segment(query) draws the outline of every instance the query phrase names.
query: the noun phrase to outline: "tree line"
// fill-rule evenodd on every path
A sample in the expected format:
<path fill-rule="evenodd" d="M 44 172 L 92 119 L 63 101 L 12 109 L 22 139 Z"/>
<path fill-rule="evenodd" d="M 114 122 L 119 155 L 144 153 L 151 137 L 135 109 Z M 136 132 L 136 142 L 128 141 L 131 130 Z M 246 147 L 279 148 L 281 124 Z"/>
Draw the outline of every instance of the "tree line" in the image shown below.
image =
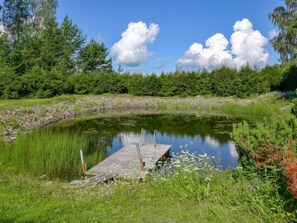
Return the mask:
<path fill-rule="evenodd" d="M 223 67 L 210 71 L 205 70 L 192 72 L 180 71 L 169 73 L 163 73 L 158 76 L 154 74 L 149 75 L 122 73 L 120 68 L 116 72 L 112 67 L 112 60 L 108 58 L 108 50 L 103 43 L 93 40 L 88 41 L 80 28 L 66 15 L 60 25 L 55 17 L 58 0 L 4 0 L 0 10 L 0 99 L 14 99 L 31 97 L 40 98 L 45 98 L 63 94 L 81 94 L 128 93 L 134 95 L 161 96 L 183 96 L 206 95 L 247 97 L 251 95 L 260 94 L 276 90 L 284 91 L 295 90 L 297 86 L 296 45 L 296 13 L 297 5 L 296 0 L 285 0 L 286 7 L 277 7 L 269 16 L 281 32 L 272 40 L 275 50 L 280 53 L 282 65 L 268 66 L 261 70 L 253 70 L 247 66 L 239 70 Z"/>
<path fill-rule="evenodd" d="M 163 73 L 158 76 L 154 74 L 148 75 L 123 73 L 123 74 L 112 71 L 84 72 L 75 72 L 71 74 L 63 74 L 56 70 L 50 71 L 46 71 L 39 68 L 33 69 L 26 73 L 21 75 L 16 74 L 12 69 L 8 68 L 0 70 L 0 96 L 2 99 L 35 98 L 44 98 L 51 97 L 63 94 L 102 94 L 106 93 L 117 94 L 129 94 L 141 96 L 190 96 L 203 95 L 226 96 L 234 96 L 243 98 L 248 96 L 266 93 L 272 91 L 282 91 L 295 90 L 297 87 L 297 66 L 291 66 L 284 68 L 276 65 L 274 66 L 268 66 L 261 70 L 253 70 L 247 66 L 238 71 L 230 68 L 224 67 L 211 71 L 191 72 L 177 71 L 173 73 Z"/>

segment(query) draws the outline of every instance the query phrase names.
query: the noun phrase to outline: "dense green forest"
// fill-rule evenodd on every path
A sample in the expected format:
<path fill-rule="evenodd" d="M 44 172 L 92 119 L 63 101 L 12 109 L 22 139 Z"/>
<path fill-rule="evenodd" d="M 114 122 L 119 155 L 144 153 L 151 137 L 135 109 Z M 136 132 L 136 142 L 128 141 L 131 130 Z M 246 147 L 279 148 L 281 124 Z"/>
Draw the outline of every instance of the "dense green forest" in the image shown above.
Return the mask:
<path fill-rule="evenodd" d="M 247 66 L 239 70 L 223 67 L 211 71 L 207 70 L 189 72 L 180 70 L 171 73 L 153 74 L 149 75 L 124 73 L 119 69 L 112 69 L 112 61 L 108 56 L 108 50 L 103 43 L 98 42 L 93 39 L 87 42 L 82 30 L 66 16 L 60 25 L 55 17 L 57 5 L 57 0 L 21 0 L 17 1 L 5 0 L 1 9 L 1 23 L 2 27 L 0 37 L 0 98 L 5 99 L 32 98 L 45 98 L 63 94 L 97 94 L 110 93 L 152 96 L 193 96 L 198 95 L 231 96 L 243 97 L 275 91 L 282 91 L 295 90 L 297 86 L 297 66 L 292 63 L 295 59 L 294 51 L 285 52 L 286 47 L 280 47 L 279 42 L 285 43 L 283 40 L 274 40 L 275 49 L 279 51 L 281 55 L 290 55 L 281 57 L 286 65 L 280 65 L 268 66 L 261 70 L 251 68 Z M 277 26 L 279 16 L 273 14 L 269 15 Z"/>

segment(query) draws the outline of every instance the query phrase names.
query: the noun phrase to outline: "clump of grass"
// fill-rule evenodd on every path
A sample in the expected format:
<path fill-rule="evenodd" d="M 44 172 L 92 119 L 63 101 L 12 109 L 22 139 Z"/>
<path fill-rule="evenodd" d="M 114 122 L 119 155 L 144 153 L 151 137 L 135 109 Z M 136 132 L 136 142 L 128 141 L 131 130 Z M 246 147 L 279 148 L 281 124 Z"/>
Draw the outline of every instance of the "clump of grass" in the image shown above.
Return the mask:
<path fill-rule="evenodd" d="M 181 110 L 179 111 L 195 110 L 209 114 L 210 113 L 230 116 L 235 117 L 242 117 L 253 118 L 268 117 L 273 114 L 277 114 L 285 110 L 290 110 L 292 106 L 286 101 L 282 99 L 280 93 L 273 93 L 269 94 L 263 95 L 253 98 L 247 99 L 217 98 L 213 98 L 207 99 L 205 97 L 197 99 L 192 98 L 188 98 L 183 100 L 176 98 L 174 100 L 168 99 L 163 102 L 156 103 L 156 108 L 163 110 Z"/>
<path fill-rule="evenodd" d="M 291 105 L 281 98 L 281 94 L 275 92 L 274 93 L 264 94 L 266 95 L 261 95 L 253 99 L 251 99 L 251 102 L 247 104 L 233 103 L 225 103 L 220 106 L 221 112 L 226 113 L 232 116 L 239 116 L 256 117 L 254 118 L 261 117 L 268 117 L 275 114 L 278 114 L 285 109 L 289 111 L 291 109 Z"/>
<path fill-rule="evenodd" d="M 49 178 L 72 179 L 81 175 L 82 174 L 81 165 L 79 154 L 79 150 L 87 151 L 88 145 L 88 138 L 83 135 L 74 132 L 64 131 L 59 131 L 49 128 L 36 131 L 32 133 L 20 136 L 9 146 L 6 146 L 5 162 L 10 164 L 15 170 L 20 172 L 24 171 L 36 176 L 46 175 Z M 103 159 L 103 158 L 99 149 L 99 152 L 91 153 L 85 160 L 95 162 Z"/>
<path fill-rule="evenodd" d="M 247 105 L 229 104 L 225 104 L 221 106 L 221 112 L 225 113 L 231 116 L 238 116 L 245 117 L 243 116 L 258 117 L 267 117 L 273 114 L 275 114 L 279 113 L 282 106 L 281 104 L 270 104 L 268 105 L 264 103 L 254 103 L 252 104 Z"/>
<path fill-rule="evenodd" d="M 1 138 L 0 139 L 0 164 L 4 164 L 4 162 L 6 162 L 8 158 L 8 151 L 7 146 Z"/>
<path fill-rule="evenodd" d="M 53 98 L 39 99 L 35 98 L 31 99 L 27 99 L 7 100 L 0 100 L 0 111 L 2 110 L 13 109 L 23 107 L 34 106 L 41 105 L 39 106 L 46 105 L 50 105 L 54 103 L 63 102 L 76 102 L 76 100 L 87 96 L 75 95 L 60 95 L 62 96 L 51 97 Z"/>

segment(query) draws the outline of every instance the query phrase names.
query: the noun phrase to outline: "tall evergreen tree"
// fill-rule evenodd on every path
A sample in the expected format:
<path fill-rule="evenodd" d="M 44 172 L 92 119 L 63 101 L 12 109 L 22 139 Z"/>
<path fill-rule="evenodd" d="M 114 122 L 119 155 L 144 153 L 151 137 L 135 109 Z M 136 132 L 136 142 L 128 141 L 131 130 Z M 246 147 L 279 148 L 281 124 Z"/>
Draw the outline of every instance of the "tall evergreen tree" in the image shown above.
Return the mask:
<path fill-rule="evenodd" d="M 14 66 L 14 68 L 17 73 L 21 73 L 21 74 L 29 72 L 34 66 L 39 67 L 40 65 L 40 58 L 42 46 L 42 40 L 39 35 L 32 35 L 32 34 L 31 30 L 26 30 L 22 35 L 20 39 L 15 46 L 13 50 Z"/>
<path fill-rule="evenodd" d="M 103 43 L 99 43 L 92 39 L 80 52 L 78 60 L 79 68 L 80 69 L 84 71 L 95 72 L 99 70 L 106 70 L 111 71 L 112 69 L 112 63 L 111 59 L 106 59 L 108 53 L 107 49 Z"/>
<path fill-rule="evenodd" d="M 297 62 L 297 0 L 285 0 L 285 7 L 281 6 L 276 8 L 273 12 L 269 14 L 269 17 L 272 21 L 279 29 L 279 33 L 276 37 L 272 39 L 272 43 L 274 48 L 280 55 L 280 60 L 283 62 L 288 62 L 293 61 Z"/>
<path fill-rule="evenodd" d="M 9 56 L 11 49 L 10 43 L 8 39 L 7 35 L 0 34 L 0 66 L 5 65 L 6 65 L 10 62 L 9 57 Z"/>
<path fill-rule="evenodd" d="M 75 69 L 79 52 L 83 46 L 86 38 L 78 27 L 77 25 L 73 25 L 71 19 L 67 16 L 66 16 L 63 21 L 60 28 L 61 33 L 62 37 L 62 55 L 60 59 L 59 68 L 61 71 L 67 73 L 67 72 L 71 72 Z"/>
<path fill-rule="evenodd" d="M 40 47 L 40 53 L 39 66 L 43 69 L 47 71 L 50 71 L 57 67 L 63 55 L 63 40 L 61 31 L 55 19 L 50 19 L 45 22 L 45 27 L 41 32 L 41 37 L 42 41 L 41 43 L 42 47 Z"/>

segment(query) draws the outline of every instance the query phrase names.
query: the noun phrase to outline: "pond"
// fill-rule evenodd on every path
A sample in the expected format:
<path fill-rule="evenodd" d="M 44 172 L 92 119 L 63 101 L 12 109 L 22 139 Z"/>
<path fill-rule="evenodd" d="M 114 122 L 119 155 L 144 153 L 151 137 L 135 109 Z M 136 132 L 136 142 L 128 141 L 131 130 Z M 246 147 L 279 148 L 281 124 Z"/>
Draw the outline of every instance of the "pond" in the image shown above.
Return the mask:
<path fill-rule="evenodd" d="M 216 165 L 223 169 L 231 169 L 236 167 L 238 158 L 235 146 L 231 139 L 230 134 L 232 130 L 232 124 L 242 122 L 242 119 L 226 117 L 212 116 L 201 116 L 197 114 L 133 114 L 122 113 L 118 114 L 101 114 L 96 117 L 88 117 L 60 122 L 48 127 L 40 129 L 29 134 L 18 137 L 6 152 L 7 156 L 5 159 L 18 170 L 27 172 L 35 176 L 45 176 L 50 179 L 57 178 L 64 180 L 71 180 L 83 176 L 80 160 L 80 150 L 83 150 L 85 161 L 88 168 L 90 168 L 128 144 L 133 143 L 140 143 L 144 141 L 141 132 L 145 132 L 147 142 L 152 142 L 156 130 L 155 139 L 156 143 L 161 144 L 168 144 L 172 145 L 171 154 L 177 154 L 184 150 L 194 153 L 213 157 Z"/>
<path fill-rule="evenodd" d="M 182 150 L 186 150 L 191 153 L 206 154 L 213 157 L 218 165 L 223 169 L 236 168 L 238 156 L 234 142 L 232 142 L 230 134 L 232 130 L 232 124 L 237 123 L 242 121 L 242 119 L 230 118 L 225 117 L 207 116 L 176 114 L 152 114 L 150 115 L 126 115 L 114 117 L 101 117 L 89 119 L 64 122 L 54 126 L 55 131 L 69 131 L 78 133 L 88 137 L 88 143 L 85 156 L 91 156 L 99 150 L 104 153 L 102 159 L 114 153 L 126 145 L 132 143 L 141 143 L 143 139 L 141 131 L 145 132 L 147 142 L 154 142 L 154 132 L 156 129 L 155 141 L 159 144 L 168 144 L 172 145 L 171 153 L 179 154 Z M 96 159 L 89 159 L 88 166 L 96 164 Z"/>

